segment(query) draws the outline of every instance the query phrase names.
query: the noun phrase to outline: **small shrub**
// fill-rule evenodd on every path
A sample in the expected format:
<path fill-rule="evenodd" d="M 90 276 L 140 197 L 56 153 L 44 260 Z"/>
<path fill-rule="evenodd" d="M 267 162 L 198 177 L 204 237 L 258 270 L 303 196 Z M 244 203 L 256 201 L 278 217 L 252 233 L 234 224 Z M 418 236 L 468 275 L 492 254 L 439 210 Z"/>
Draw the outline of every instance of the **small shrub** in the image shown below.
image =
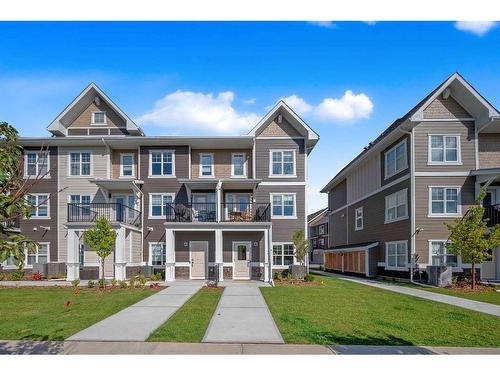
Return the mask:
<path fill-rule="evenodd" d="M 304 277 L 304 281 L 309 282 L 311 282 L 315 280 L 315 278 L 312 274 L 308 274 Z"/>
<path fill-rule="evenodd" d="M 117 280 L 116 279 L 112 279 L 111 282 L 112 287 L 116 287 L 117 283 Z"/>
<path fill-rule="evenodd" d="M 122 289 L 126 289 L 127 287 L 128 286 L 126 281 L 125 280 L 121 280 L 120 282 L 119 280 L 119 287 Z"/>
<path fill-rule="evenodd" d="M 273 278 L 274 280 L 281 281 L 282 279 L 282 274 L 279 272 L 275 272 Z"/>
<path fill-rule="evenodd" d="M 129 284 L 130 288 L 135 288 L 136 277 L 135 276 L 131 276 L 129 279 Z"/>
<path fill-rule="evenodd" d="M 65 279 L 66 277 L 63 273 L 59 272 L 56 274 L 56 278 L 59 279 Z"/>
<path fill-rule="evenodd" d="M 289 273 L 287 273 L 286 276 L 286 280 L 288 281 L 292 280 L 292 275 Z"/>
<path fill-rule="evenodd" d="M 71 282 L 71 283 L 74 288 L 77 288 L 80 283 L 80 279 L 76 279 Z"/>
<path fill-rule="evenodd" d="M 42 279 L 42 275 L 41 273 L 37 271 L 38 272 L 33 273 L 31 276 L 31 280 L 34 281 L 41 281 Z"/>
<path fill-rule="evenodd" d="M 11 280 L 15 281 L 19 281 L 23 279 L 24 275 L 24 272 L 22 271 L 14 271 L 16 272 L 12 272 L 10 276 L 11 276 Z"/>
<path fill-rule="evenodd" d="M 4 273 L 0 273 L 0 281 L 2 281 L 6 280 L 6 274 Z"/>
<path fill-rule="evenodd" d="M 104 289 L 106 286 L 106 280 L 104 279 L 100 279 L 99 278 L 98 283 L 100 289 Z"/>
<path fill-rule="evenodd" d="M 141 287 L 144 288 L 145 285 L 147 280 L 146 281 L 146 277 L 142 274 L 141 274 L 136 277 L 136 278 Z"/>
<path fill-rule="evenodd" d="M 87 284 L 88 288 L 94 288 L 95 286 L 95 282 L 93 280 L 89 280 Z"/>
<path fill-rule="evenodd" d="M 160 273 L 153 273 L 151 276 L 151 280 L 154 281 L 159 281 L 163 279 L 162 274 Z"/>
<path fill-rule="evenodd" d="M 50 281 L 52 278 L 53 277 L 49 274 L 48 273 L 46 277 L 47 281 Z"/>

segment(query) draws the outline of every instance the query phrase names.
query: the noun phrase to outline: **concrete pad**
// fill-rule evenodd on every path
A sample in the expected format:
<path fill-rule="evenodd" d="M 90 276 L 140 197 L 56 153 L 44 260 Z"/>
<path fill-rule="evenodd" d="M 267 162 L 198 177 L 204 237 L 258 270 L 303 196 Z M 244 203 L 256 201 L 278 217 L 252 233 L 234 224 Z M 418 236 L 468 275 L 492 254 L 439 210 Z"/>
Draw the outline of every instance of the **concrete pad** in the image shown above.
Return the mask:
<path fill-rule="evenodd" d="M 192 295 L 198 291 L 201 287 L 201 285 L 174 285 L 176 286 L 171 286 L 160 292 L 159 293 L 166 295 Z"/>
<path fill-rule="evenodd" d="M 260 296 L 261 294 L 258 288 L 259 287 L 251 286 L 246 286 L 238 287 L 230 286 L 226 286 L 225 288 L 224 295 L 227 296 Z"/>
<path fill-rule="evenodd" d="M 295 345 L 273 344 L 242 344 L 243 354 L 256 355 L 330 355 L 335 354 L 328 346 L 316 345 Z"/>
<path fill-rule="evenodd" d="M 183 305 L 191 296 L 191 294 L 157 294 L 143 300 L 139 302 L 134 305 L 136 307 L 179 307 Z"/>
<path fill-rule="evenodd" d="M 262 296 L 258 295 L 248 295 L 242 296 L 228 295 L 220 302 L 219 306 L 222 308 L 227 307 L 234 307 L 263 308 L 267 308 L 265 301 Z"/>

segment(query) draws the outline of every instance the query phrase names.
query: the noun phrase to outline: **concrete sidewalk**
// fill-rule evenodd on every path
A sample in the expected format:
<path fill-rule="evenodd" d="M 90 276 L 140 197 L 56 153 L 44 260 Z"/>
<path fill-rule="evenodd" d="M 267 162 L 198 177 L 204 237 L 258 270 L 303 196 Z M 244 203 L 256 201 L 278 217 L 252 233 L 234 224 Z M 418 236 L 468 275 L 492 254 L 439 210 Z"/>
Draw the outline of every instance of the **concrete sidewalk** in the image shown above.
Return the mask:
<path fill-rule="evenodd" d="M 374 287 L 399 293 L 412 296 L 443 303 L 467 309 L 500 317 L 500 305 L 497 305 L 463 298 L 446 295 L 404 286 L 392 285 L 379 281 L 347 276 L 314 270 L 312 273 L 330 277 L 335 277 L 340 279 Z"/>
<path fill-rule="evenodd" d="M 112 315 L 88 328 L 83 330 L 68 338 L 67 341 L 145 341 L 153 331 L 165 322 L 171 316 L 192 296 L 204 285 L 205 281 L 196 281 L 182 282 L 177 282 L 169 283 L 169 287 L 143 300 Z"/>
<path fill-rule="evenodd" d="M 224 291 L 206 332 L 203 342 L 208 343 L 281 343 L 284 342 L 264 299 L 259 289 L 259 284 L 251 283 L 227 283 Z"/>
<path fill-rule="evenodd" d="M 333 355 L 337 354 L 348 355 L 352 354 L 356 355 L 411 354 L 500 354 L 500 348 L 472 348 L 438 347 L 400 346 L 364 346 L 348 345 L 344 346 L 308 345 L 264 344 L 172 343 L 144 342 L 110 342 L 26 341 L 0 341 L 0 354 L 101 354 L 105 355 L 116 354 L 126 355 L 159 354 L 189 354 L 193 355 L 208 354 L 229 355 L 227 354 L 246 355 L 256 354 L 261 355 Z"/>

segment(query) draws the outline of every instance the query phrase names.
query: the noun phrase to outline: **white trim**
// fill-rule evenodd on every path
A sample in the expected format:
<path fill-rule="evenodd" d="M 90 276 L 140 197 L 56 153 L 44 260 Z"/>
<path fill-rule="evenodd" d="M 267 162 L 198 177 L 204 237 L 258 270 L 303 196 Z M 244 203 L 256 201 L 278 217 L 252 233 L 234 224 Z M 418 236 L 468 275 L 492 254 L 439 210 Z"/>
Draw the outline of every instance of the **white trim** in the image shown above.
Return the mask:
<path fill-rule="evenodd" d="M 364 219 L 363 210 L 363 206 L 362 206 L 355 208 L 355 213 L 354 217 L 355 221 L 355 231 L 363 230 L 364 226 Z M 358 226 L 358 219 L 361 219 L 361 226 Z M 359 214 L 360 212 L 360 216 Z"/>
<path fill-rule="evenodd" d="M 399 142 L 388 150 L 384 152 L 384 180 L 388 180 L 387 179 L 396 175 L 400 173 L 408 168 L 408 155 L 407 142 L 407 138 L 406 138 Z M 396 150 L 403 142 L 405 146 L 404 148 L 405 162 L 405 163 L 404 167 L 399 170 L 395 169 L 395 172 L 389 175 L 387 172 L 387 155 Z M 395 168 L 397 167 L 397 161 L 395 158 Z"/>
<path fill-rule="evenodd" d="M 247 170 L 247 166 L 246 153 L 242 152 L 234 152 L 232 153 L 231 154 L 231 176 L 232 178 L 236 178 L 247 177 L 248 175 Z M 234 156 L 238 156 L 239 155 L 243 157 L 243 175 L 235 175 L 234 172 L 234 159 L 233 161 Z"/>
<path fill-rule="evenodd" d="M 259 183 L 259 186 L 303 186 L 307 185 L 305 181 L 301 182 L 283 181 L 263 181 Z"/>
<path fill-rule="evenodd" d="M 253 245 L 252 241 L 248 241 L 234 240 L 236 241 L 232 241 L 232 260 L 233 268 L 232 272 L 233 280 L 250 280 L 252 276 L 251 268 L 252 258 L 252 250 L 253 252 L 252 245 Z M 246 277 L 235 277 L 235 258 L 237 262 L 237 257 L 235 257 L 235 253 L 236 253 L 235 247 L 240 244 L 247 245 L 247 251 L 248 255 L 247 259 L 248 271 L 248 278 Z"/>
<path fill-rule="evenodd" d="M 162 204 L 163 202 L 163 197 L 166 196 L 170 196 L 172 199 L 172 204 L 175 200 L 175 193 L 170 193 L 154 192 L 150 192 L 148 196 L 148 219 L 165 219 L 166 217 L 163 213 L 163 206 L 162 209 L 162 215 L 160 216 L 153 216 L 152 213 L 152 195 L 158 195 L 162 196 Z"/>
<path fill-rule="evenodd" d="M 296 150 L 294 149 L 270 149 L 269 152 L 269 169 L 268 178 L 297 178 L 296 171 Z M 284 165 L 283 154 L 285 152 L 292 152 L 293 158 L 293 174 L 289 175 L 288 174 L 284 174 L 284 170 L 283 163 Z M 282 156 L 281 162 L 282 164 L 282 173 L 280 174 L 274 174 L 273 171 L 273 159 L 272 157 L 275 152 L 277 153 L 280 152 Z"/>
<path fill-rule="evenodd" d="M 43 241 L 38 243 L 37 247 L 36 245 L 36 251 L 32 254 L 28 254 L 28 251 L 25 252 L 25 256 L 24 269 L 32 269 L 34 265 L 29 265 L 28 262 L 28 256 L 31 255 L 35 255 L 35 263 L 38 263 L 39 251 L 39 245 L 47 245 L 47 259 L 46 263 L 50 263 L 50 242 L 47 242 Z M 10 268 L 10 266 L 7 267 Z"/>
<path fill-rule="evenodd" d="M 120 153 L 120 177 L 126 177 L 124 178 L 131 177 L 135 177 L 135 171 L 136 167 L 135 154 L 133 153 Z M 125 156 L 131 156 L 132 158 L 132 175 L 124 175 L 123 172 L 123 168 L 124 164 L 123 163 L 123 157 Z"/>
<path fill-rule="evenodd" d="M 449 217 L 453 218 L 458 217 L 462 217 L 461 191 L 461 186 L 437 185 L 428 185 L 428 217 Z M 432 213 L 432 188 L 455 189 L 457 189 L 457 213 Z M 446 191 L 444 191 L 443 202 L 445 212 L 446 210 Z"/>
<path fill-rule="evenodd" d="M 448 165 L 463 165 L 461 158 L 461 134 L 445 134 L 439 133 L 441 134 L 428 133 L 428 146 L 427 150 L 428 156 L 427 165 L 439 165 L 443 166 Z M 434 136 L 443 137 L 443 161 L 432 161 L 432 155 L 431 138 Z M 456 138 L 457 149 L 457 161 L 446 161 L 446 144 L 445 137 L 452 137 Z"/>
<path fill-rule="evenodd" d="M 271 250 L 270 248 L 271 259 L 273 260 L 272 267 L 272 268 L 279 269 L 288 269 L 290 265 L 286 265 L 282 264 L 283 265 L 278 265 L 274 263 L 274 253 L 273 249 L 275 245 L 277 246 L 281 246 L 281 257 L 284 264 L 284 250 L 283 245 L 292 245 L 293 249 L 293 265 L 297 264 L 297 262 L 295 254 L 295 248 L 293 244 L 294 243 L 290 241 L 288 242 L 271 242 Z"/>
<path fill-rule="evenodd" d="M 420 122 L 468 122 L 475 121 L 475 118 L 444 118 L 442 119 L 422 119 L 418 121 Z M 455 101 L 458 101 L 455 99 L 454 97 Z"/>
<path fill-rule="evenodd" d="M 214 178 L 215 176 L 215 157 L 214 153 L 199 153 L 199 178 Z M 205 156 L 211 156 L 211 162 L 210 166 L 211 170 L 211 174 L 209 175 L 202 175 L 202 158 Z"/>
<path fill-rule="evenodd" d="M 175 149 L 149 149 L 149 163 L 148 178 L 174 178 L 176 177 L 175 172 Z M 166 152 L 170 152 L 172 155 L 172 173 L 167 175 L 162 174 L 160 175 L 152 175 L 152 153 L 155 152 L 161 152 L 162 154 L 162 165 L 163 163 L 163 153 Z M 163 165 L 162 167 L 162 172 L 163 170 Z"/>
<path fill-rule="evenodd" d="M 279 140 L 298 139 L 305 139 L 305 137 L 303 136 L 256 136 L 255 138 L 259 140 L 265 140 L 272 139 Z"/>
<path fill-rule="evenodd" d="M 401 190 L 400 190 L 388 195 L 384 197 L 385 201 L 385 207 L 384 224 L 387 224 L 399 221 L 405 220 L 409 218 L 408 213 L 408 189 L 406 188 Z M 405 204 L 404 202 L 406 213 L 405 215 L 401 217 L 397 217 L 397 216 L 393 219 L 389 220 L 388 217 L 388 201 L 389 197 L 403 193 L 405 198 Z M 397 214 L 397 206 L 398 208 L 397 204 L 394 208 L 396 209 L 396 216 Z"/>
<path fill-rule="evenodd" d="M 68 165 L 67 178 L 86 178 L 93 177 L 93 164 L 94 159 L 93 152 L 88 150 L 69 150 L 67 157 L 68 158 L 67 163 Z M 80 174 L 78 175 L 71 175 L 71 154 L 80 154 L 79 164 L 80 166 Z M 90 174 L 88 175 L 83 175 L 81 174 L 82 168 L 82 158 L 81 154 L 83 154 L 84 153 L 89 153 L 90 155 Z"/>
<path fill-rule="evenodd" d="M 385 262 L 386 266 L 384 266 L 386 270 L 390 270 L 407 271 L 408 269 L 408 241 L 406 240 L 402 240 L 398 241 L 390 241 L 385 243 Z M 406 246 L 405 257 L 405 266 L 403 267 L 391 266 L 387 265 L 388 263 L 388 251 L 389 245 L 396 245 L 396 250 L 398 244 L 402 244 L 403 242 Z"/>
<path fill-rule="evenodd" d="M 470 171 L 419 171 L 414 173 L 415 176 L 420 177 L 467 177 L 470 175 Z"/>
<path fill-rule="evenodd" d="M 45 176 L 42 177 L 45 178 L 51 178 L 50 169 L 50 152 L 49 150 L 45 151 L 39 150 L 38 151 L 32 150 L 24 150 L 24 179 L 29 179 L 29 178 L 38 176 L 39 174 L 38 169 L 39 171 L 39 164 L 38 160 L 39 158 L 39 154 L 47 154 L 47 161 L 46 166 L 47 172 Z M 37 155 L 36 162 L 36 174 L 34 175 L 29 175 L 28 172 L 28 165 L 27 158 L 28 154 L 35 154 Z"/>
<path fill-rule="evenodd" d="M 107 126 L 107 116 L 106 111 L 95 111 L 91 112 L 91 121 L 90 125 L 95 126 Z M 98 113 L 103 113 L 104 115 L 104 122 L 100 123 L 95 122 L 95 114 Z"/>
<path fill-rule="evenodd" d="M 148 242 L 148 264 L 149 266 L 153 266 L 153 265 L 152 262 L 152 245 L 157 245 L 159 244 L 163 246 L 163 252 L 167 253 L 166 252 L 166 244 L 165 242 L 155 241 L 151 241 L 153 242 Z M 164 267 L 166 262 L 164 264 L 160 265 L 154 265 L 154 266 L 159 267 Z M 163 258 L 162 256 L 162 260 L 163 262 Z M 166 258 L 166 253 L 165 256 Z"/>
<path fill-rule="evenodd" d="M 442 242 L 447 243 L 451 242 L 447 239 L 429 239 L 428 242 L 428 261 L 426 265 L 425 263 L 425 266 L 432 265 L 432 250 L 431 246 L 432 242 Z M 462 272 L 463 270 L 462 264 L 460 256 L 456 256 L 457 258 L 457 265 L 456 267 L 452 267 L 452 272 Z M 451 256 L 455 256 L 454 255 L 450 253 Z M 424 266 L 424 263 L 420 265 Z"/>
<path fill-rule="evenodd" d="M 192 272 L 192 263 L 191 258 L 192 260 L 192 254 L 191 256 L 192 251 L 191 249 L 192 243 L 204 243 L 206 244 L 205 255 L 205 273 L 203 277 L 201 278 L 197 278 L 194 280 L 202 280 L 207 279 L 208 275 L 208 271 L 209 245 L 209 241 L 205 240 L 196 241 L 190 240 L 189 243 L 189 265 L 190 263 L 189 272 L 189 279 L 193 281 Z"/>
<path fill-rule="evenodd" d="M 27 192 L 25 199 L 26 197 L 26 200 L 28 195 L 35 196 L 36 198 L 36 206 L 33 211 L 37 214 L 32 214 L 29 218 L 30 221 L 31 219 L 38 220 L 49 220 L 51 219 L 50 206 L 51 194 L 49 193 L 31 193 Z M 40 204 L 39 200 L 39 196 L 44 196 L 42 195 L 47 196 L 47 199 L 41 203 L 46 203 L 47 207 L 47 216 L 40 216 L 38 215 L 38 211 Z"/>
<path fill-rule="evenodd" d="M 297 204 L 296 193 L 288 193 L 285 192 L 281 193 L 270 193 L 271 213 L 271 219 L 297 219 Z M 293 215 L 291 216 L 279 215 L 274 215 L 273 211 L 273 197 L 280 195 L 278 196 L 288 195 L 292 195 L 294 203 L 293 208 Z M 281 198 L 282 202 L 283 204 L 283 198 Z M 281 206 L 284 207 L 284 205 Z M 283 211 L 284 213 L 284 208 Z"/>

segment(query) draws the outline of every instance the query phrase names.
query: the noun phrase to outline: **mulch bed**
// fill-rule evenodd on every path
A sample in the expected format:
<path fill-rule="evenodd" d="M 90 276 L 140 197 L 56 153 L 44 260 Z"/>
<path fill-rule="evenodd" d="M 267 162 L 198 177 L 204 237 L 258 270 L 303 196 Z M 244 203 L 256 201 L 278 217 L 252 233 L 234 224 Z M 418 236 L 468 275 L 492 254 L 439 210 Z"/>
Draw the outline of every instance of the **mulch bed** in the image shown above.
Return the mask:
<path fill-rule="evenodd" d="M 289 280 L 274 280 L 275 285 L 291 285 L 310 286 L 320 286 L 325 284 L 321 281 L 308 281 L 293 279 Z"/>
<path fill-rule="evenodd" d="M 221 286 L 210 285 L 206 285 L 201 288 L 203 289 L 218 290 L 222 290 L 225 288 Z"/>
<path fill-rule="evenodd" d="M 496 290 L 496 288 L 492 286 L 481 284 L 476 284 L 474 290 L 472 289 L 470 284 L 462 283 L 458 283 L 451 286 L 445 287 L 445 289 L 453 291 L 468 292 L 491 292 Z"/>

